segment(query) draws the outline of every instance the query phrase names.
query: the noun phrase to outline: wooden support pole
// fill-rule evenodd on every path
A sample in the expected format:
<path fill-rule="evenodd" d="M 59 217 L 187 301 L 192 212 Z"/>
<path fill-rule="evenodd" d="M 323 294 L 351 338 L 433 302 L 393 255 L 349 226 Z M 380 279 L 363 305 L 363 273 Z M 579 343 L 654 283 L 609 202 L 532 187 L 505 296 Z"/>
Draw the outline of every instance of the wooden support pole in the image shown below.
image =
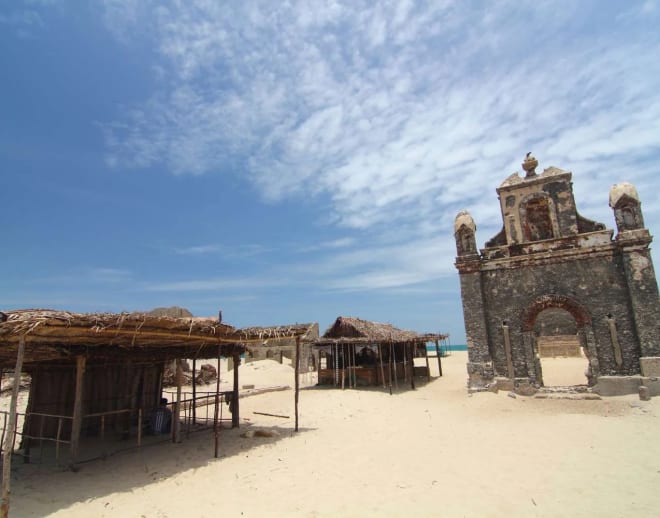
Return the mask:
<path fill-rule="evenodd" d="M 388 363 L 389 383 L 389 392 L 391 396 L 392 394 L 392 368 L 393 363 L 392 359 L 393 355 L 393 347 L 391 341 L 389 344 L 389 359 Z"/>
<path fill-rule="evenodd" d="M 341 389 L 344 390 L 345 388 L 345 381 L 346 367 L 346 363 L 345 344 L 342 344 L 342 360 L 341 381 Z"/>
<path fill-rule="evenodd" d="M 239 404 L 239 367 L 241 362 L 240 353 L 236 351 L 233 354 L 234 365 L 233 384 L 233 401 L 232 410 L 233 408 L 232 417 L 232 428 L 238 428 L 240 419 Z"/>
<path fill-rule="evenodd" d="M 383 357 L 382 350 L 382 346 L 379 342 L 378 347 L 379 361 L 380 367 L 381 379 L 383 386 L 383 388 L 386 388 L 384 373 Z"/>
<path fill-rule="evenodd" d="M 142 412 L 142 408 L 138 408 L 138 421 L 137 440 L 137 444 L 139 448 L 141 446 L 142 430 L 142 423 L 143 419 Z"/>
<path fill-rule="evenodd" d="M 435 340 L 435 345 L 437 357 L 438 366 L 439 370 L 439 376 L 442 377 L 443 375 L 442 371 L 441 358 L 441 354 L 438 340 Z"/>
<path fill-rule="evenodd" d="M 11 463 L 15 438 L 16 424 L 16 409 L 25 349 L 25 337 L 23 334 L 19 340 L 19 344 L 14 372 L 14 378 L 10 403 L 8 429 L 4 439 L 2 461 L 3 461 L 2 472 L 2 500 L 0 506 L 0 517 L 7 518 L 9 513 L 10 497 Z"/>
<path fill-rule="evenodd" d="M 176 383 L 176 401 L 174 406 L 174 410 L 171 422 L 172 430 L 172 442 L 177 443 L 181 442 L 180 431 L 180 421 L 181 399 L 182 382 L 183 374 L 181 364 L 181 359 L 177 358 L 176 363 L 175 379 Z"/>
<path fill-rule="evenodd" d="M 411 389 L 416 391 L 415 378 L 414 356 L 415 352 L 416 345 L 414 342 L 409 345 L 408 350 L 410 364 L 411 374 L 410 378 L 411 382 Z"/>
<path fill-rule="evenodd" d="M 425 360 L 427 375 L 427 381 L 431 382 L 430 366 L 428 352 L 428 350 L 425 342 L 424 347 L 424 352 Z"/>
<path fill-rule="evenodd" d="M 76 372 L 74 404 L 73 410 L 71 436 L 70 449 L 70 468 L 74 469 L 78 458 L 80 434 L 82 425 L 82 405 L 84 378 L 86 363 L 86 357 L 82 355 L 76 356 Z"/>
<path fill-rule="evenodd" d="M 58 420 L 58 424 L 56 438 L 55 455 L 56 461 L 59 461 L 60 440 L 63 421 L 61 417 Z"/>
<path fill-rule="evenodd" d="M 220 402 L 220 378 L 221 356 L 221 345 L 218 346 L 217 366 L 216 389 L 213 426 L 214 432 L 214 457 L 218 459 L 219 449 L 219 426 L 218 422 Z M 207 410 L 208 413 L 208 407 Z"/>
<path fill-rule="evenodd" d="M 398 384 L 398 371 L 396 359 L 395 347 L 393 343 L 394 342 L 390 342 L 392 357 L 393 370 L 395 387 L 396 387 L 397 391 L 399 387 Z"/>
<path fill-rule="evenodd" d="M 299 428 L 299 415 L 298 411 L 299 399 L 299 376 L 300 354 L 300 337 L 297 336 L 296 339 L 295 364 L 295 431 L 297 432 Z"/>
<path fill-rule="evenodd" d="M 404 385 L 408 380 L 408 349 L 408 343 L 404 343 L 403 359 L 404 377 Z"/>
<path fill-rule="evenodd" d="M 192 420 L 193 428 L 196 423 L 196 358 L 193 358 L 192 363 L 192 396 L 193 400 L 192 409 Z"/>

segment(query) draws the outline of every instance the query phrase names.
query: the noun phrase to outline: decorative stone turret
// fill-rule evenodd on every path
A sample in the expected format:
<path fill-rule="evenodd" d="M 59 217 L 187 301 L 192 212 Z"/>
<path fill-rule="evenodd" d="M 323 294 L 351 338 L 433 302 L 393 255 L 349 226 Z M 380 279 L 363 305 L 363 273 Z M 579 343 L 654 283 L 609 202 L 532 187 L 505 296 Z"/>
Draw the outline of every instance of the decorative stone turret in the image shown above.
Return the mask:
<path fill-rule="evenodd" d="M 618 232 L 622 232 L 641 229 L 644 227 L 644 223 L 641 208 L 641 203 L 636 188 L 631 184 L 627 182 L 623 182 L 611 186 L 609 197 L 609 206 L 613 209 Z"/>
<path fill-rule="evenodd" d="M 476 226 L 473 219 L 467 210 L 461 210 L 456 216 L 454 224 L 454 235 L 456 243 L 457 251 L 458 256 L 477 255 L 478 253 L 475 234 L 476 230 Z"/>

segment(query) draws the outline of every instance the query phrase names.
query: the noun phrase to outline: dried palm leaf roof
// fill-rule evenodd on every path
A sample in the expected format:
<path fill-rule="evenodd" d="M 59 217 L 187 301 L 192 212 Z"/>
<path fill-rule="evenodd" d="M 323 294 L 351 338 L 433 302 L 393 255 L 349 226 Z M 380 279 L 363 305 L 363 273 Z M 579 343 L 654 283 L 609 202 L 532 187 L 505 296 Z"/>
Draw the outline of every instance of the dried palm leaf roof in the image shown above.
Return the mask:
<path fill-rule="evenodd" d="M 25 363 L 67 359 L 76 354 L 90 354 L 98 358 L 123 357 L 127 359 L 166 360 L 181 357 L 193 357 L 206 358 L 216 356 L 220 346 L 223 356 L 243 351 L 246 343 L 263 341 L 265 336 L 269 339 L 283 339 L 305 335 L 310 325 L 278 326 L 270 328 L 252 328 L 238 329 L 211 318 L 177 318 L 162 316 L 152 316 L 145 313 L 79 313 L 42 309 L 29 309 L 0 312 L 0 364 L 11 365 L 16 356 L 19 341 L 23 336 L 27 344 Z"/>
<path fill-rule="evenodd" d="M 449 335 L 428 333 L 422 334 L 412 331 L 399 329 L 388 323 L 380 323 L 353 317 L 345 317 L 339 316 L 333 325 L 328 328 L 322 338 L 313 341 L 314 344 L 320 345 L 336 343 L 379 343 L 392 342 L 397 343 L 412 342 L 421 343 L 445 339 Z"/>

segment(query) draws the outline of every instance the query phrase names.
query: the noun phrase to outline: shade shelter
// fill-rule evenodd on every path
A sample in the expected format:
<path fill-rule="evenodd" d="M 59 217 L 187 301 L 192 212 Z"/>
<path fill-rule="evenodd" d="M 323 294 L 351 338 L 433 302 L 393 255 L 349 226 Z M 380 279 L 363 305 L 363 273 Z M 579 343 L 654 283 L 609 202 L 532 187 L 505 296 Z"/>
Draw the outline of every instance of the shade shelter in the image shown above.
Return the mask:
<path fill-rule="evenodd" d="M 318 371 L 318 384 L 346 387 L 371 386 L 396 387 L 401 383 L 410 385 L 415 389 L 415 377 L 421 375 L 430 380 L 429 360 L 426 343 L 435 342 L 439 372 L 442 376 L 440 343 L 447 339 L 448 335 L 431 333 L 425 334 L 399 329 L 390 324 L 373 322 L 353 317 L 338 317 L 334 323 L 321 338 L 310 341 L 310 345 L 319 352 Z M 414 357 L 425 357 L 425 365 L 415 367 Z"/>
<path fill-rule="evenodd" d="M 172 440 L 178 443 L 186 426 L 212 425 L 217 431 L 221 402 L 232 402 L 232 425 L 238 426 L 238 368 L 240 357 L 248 345 L 258 346 L 266 340 L 270 343 L 303 337 L 309 328 L 302 325 L 238 329 L 212 318 L 175 318 L 137 313 L 104 313 L 84 314 L 51 310 L 18 310 L 0 313 L 0 367 L 3 371 L 12 370 L 16 373 L 9 413 L 2 415 L 3 463 L 3 484 L 9 480 L 8 467 L 16 436 L 21 436 L 21 445 L 28 461 L 32 445 L 48 442 L 55 445 L 56 456 L 62 455 L 71 466 L 79 462 L 81 440 L 107 439 L 112 433 L 140 445 L 148 417 L 161 401 L 163 370 L 167 364 L 176 363 L 176 397 L 169 404 L 172 417 Z M 214 393 L 194 394 L 182 397 L 182 359 L 197 359 L 228 357 L 234 359 L 234 390 L 228 393 L 219 393 L 219 379 Z M 22 418 L 22 430 L 17 431 L 17 396 L 22 371 L 31 376 L 28 406 Z M 194 415 L 198 405 L 213 406 L 212 418 L 202 418 Z"/>

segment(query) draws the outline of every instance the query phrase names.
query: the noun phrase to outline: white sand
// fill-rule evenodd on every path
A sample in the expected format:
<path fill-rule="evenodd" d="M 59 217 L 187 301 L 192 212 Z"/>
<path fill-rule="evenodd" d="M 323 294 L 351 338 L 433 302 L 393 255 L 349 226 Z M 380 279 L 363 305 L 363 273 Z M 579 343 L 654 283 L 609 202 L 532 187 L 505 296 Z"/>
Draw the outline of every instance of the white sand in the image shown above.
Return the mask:
<path fill-rule="evenodd" d="M 465 353 L 455 353 L 443 362 L 445 376 L 413 391 L 405 390 L 392 396 L 381 390 L 306 389 L 300 394 L 300 432 L 293 433 L 293 390 L 273 392 L 241 399 L 242 429 L 222 431 L 221 458 L 213 459 L 212 433 L 203 431 L 178 445 L 166 444 L 126 453 L 85 465 L 77 474 L 19 465 L 12 487 L 11 516 L 123 517 L 308 516 L 655 516 L 660 506 L 660 399 L 642 403 L 633 395 L 594 401 L 547 400 L 488 393 L 468 396 L 465 389 Z M 280 386 L 285 373 L 280 365 L 269 362 L 258 369 L 246 367 L 240 382 Z M 278 430 L 278 438 L 241 438 L 242 431 L 257 428 Z M 254 411 L 291 415 L 290 419 L 259 416 Z M 288 384 L 294 385 L 290 369 Z"/>

